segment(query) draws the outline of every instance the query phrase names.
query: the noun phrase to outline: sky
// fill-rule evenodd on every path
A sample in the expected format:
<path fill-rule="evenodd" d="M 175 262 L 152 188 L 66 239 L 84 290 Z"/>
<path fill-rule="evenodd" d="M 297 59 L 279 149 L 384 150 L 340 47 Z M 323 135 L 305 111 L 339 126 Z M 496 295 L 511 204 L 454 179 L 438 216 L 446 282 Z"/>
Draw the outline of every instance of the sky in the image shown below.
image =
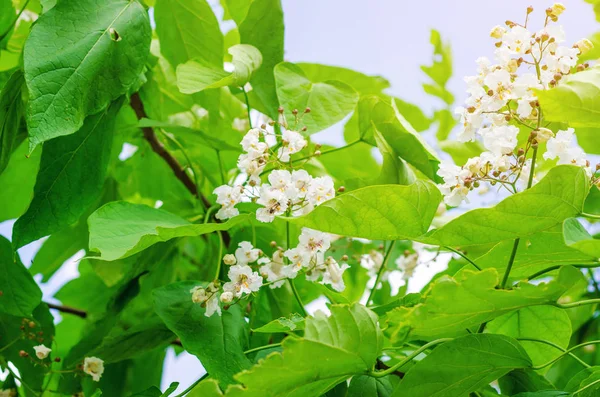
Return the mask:
<path fill-rule="evenodd" d="M 441 104 L 423 92 L 420 85 L 427 79 L 418 66 L 431 63 L 432 48 L 429 42 L 430 29 L 435 28 L 452 47 L 454 72 L 448 87 L 460 103 L 465 98 L 463 76 L 475 74 L 475 60 L 481 56 L 493 57 L 494 43 L 488 34 L 492 27 L 510 19 L 520 23 L 524 20 L 526 6 L 532 5 L 535 10 L 532 16 L 533 26 L 539 26 L 544 19 L 544 10 L 553 2 L 538 0 L 504 0 L 500 1 L 480 0 L 282 0 L 285 17 L 285 60 L 293 62 L 310 62 L 347 67 L 367 74 L 380 75 L 388 79 L 392 85 L 388 93 L 419 105 L 428 113 Z M 600 25 L 595 21 L 591 6 L 582 0 L 562 0 L 567 10 L 560 18 L 560 22 L 565 28 L 568 41 L 574 42 L 599 30 Z M 195 357 L 185 353 L 177 357 L 170 349 L 165 363 L 162 390 L 173 381 L 180 382 L 179 393 L 205 372 Z M 77 258 L 72 258 L 43 288 L 45 299 L 49 299 L 66 282 L 77 275 Z M 23 262 L 28 265 L 41 243 L 36 241 L 20 251 Z M 425 284 L 433 269 L 425 269 L 416 275 L 415 289 Z M 0 234 L 10 238 L 13 221 L 0 223 Z M 341 143 L 339 135 L 333 130 L 324 140 Z M 309 306 L 309 312 L 323 307 L 323 300 Z M 218 6 L 218 0 L 210 0 L 211 4 Z"/>

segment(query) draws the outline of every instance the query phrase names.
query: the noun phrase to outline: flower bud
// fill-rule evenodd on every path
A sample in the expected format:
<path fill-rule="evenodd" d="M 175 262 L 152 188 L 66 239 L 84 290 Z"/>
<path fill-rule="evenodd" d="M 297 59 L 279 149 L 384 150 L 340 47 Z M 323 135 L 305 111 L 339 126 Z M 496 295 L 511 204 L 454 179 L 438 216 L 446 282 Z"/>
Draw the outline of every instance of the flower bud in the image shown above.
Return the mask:
<path fill-rule="evenodd" d="M 223 258 L 223 262 L 227 265 L 235 265 L 237 261 L 236 260 L 235 256 L 232 254 L 226 254 Z"/>
<path fill-rule="evenodd" d="M 506 29 L 504 27 L 497 25 L 491 30 L 490 35 L 492 38 L 499 39 L 506 33 Z"/>
<path fill-rule="evenodd" d="M 322 154 L 320 150 L 316 150 L 314 153 L 314 156 L 318 156 L 317 157 L 321 155 Z"/>
<path fill-rule="evenodd" d="M 556 18 L 562 14 L 565 11 L 566 7 L 561 3 L 554 3 L 550 9 L 549 7 L 550 13 L 549 15 Z"/>
<path fill-rule="evenodd" d="M 284 108 L 281 106 L 279 106 L 278 109 L 278 113 L 283 114 L 284 112 Z"/>
<path fill-rule="evenodd" d="M 590 50 L 594 48 L 594 47 L 593 43 L 589 40 L 585 38 L 584 38 L 575 43 L 574 47 L 577 47 L 580 51 L 580 55 L 582 55 L 589 52 Z"/>
<path fill-rule="evenodd" d="M 345 188 L 344 186 L 340 186 L 337 191 L 340 193 L 341 193 L 345 192 Z"/>
<path fill-rule="evenodd" d="M 270 247 L 274 248 L 277 247 L 277 242 L 275 241 L 271 241 L 270 243 Z"/>
<path fill-rule="evenodd" d="M 528 6 L 527 9 L 527 14 L 529 14 L 533 12 L 534 10 L 535 9 L 531 6 Z"/>
<path fill-rule="evenodd" d="M 234 297 L 232 292 L 223 292 L 220 297 L 220 301 L 225 304 L 230 304 L 233 300 Z"/>
<path fill-rule="evenodd" d="M 554 136 L 554 134 L 551 130 L 546 128 L 541 127 L 537 129 L 537 132 L 536 141 L 543 143 L 547 142 L 548 140 Z"/>
<path fill-rule="evenodd" d="M 22 357 L 29 357 L 29 354 L 23 350 L 20 350 L 19 352 L 19 356 Z"/>
<path fill-rule="evenodd" d="M 348 261 L 349 258 L 348 255 L 344 254 L 341 258 L 342 261 Z"/>
<path fill-rule="evenodd" d="M 578 65 L 577 65 L 576 69 L 579 73 L 580 72 L 585 70 L 585 66 L 581 64 L 580 64 Z"/>
<path fill-rule="evenodd" d="M 517 152 L 517 155 L 520 156 L 524 155 L 525 152 L 523 148 L 519 148 Z"/>
<path fill-rule="evenodd" d="M 298 113 L 298 109 L 293 109 L 292 112 L 293 115 L 297 115 Z"/>
<path fill-rule="evenodd" d="M 311 112 L 311 108 L 310 107 L 306 107 L 304 111 L 304 113 L 309 113 Z"/>

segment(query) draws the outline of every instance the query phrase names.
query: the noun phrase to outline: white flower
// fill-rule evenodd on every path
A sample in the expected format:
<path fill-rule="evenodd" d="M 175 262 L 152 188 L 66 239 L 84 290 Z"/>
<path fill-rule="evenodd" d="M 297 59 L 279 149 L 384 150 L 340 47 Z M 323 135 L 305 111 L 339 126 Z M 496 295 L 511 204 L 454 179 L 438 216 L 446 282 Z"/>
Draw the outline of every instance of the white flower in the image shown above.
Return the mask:
<path fill-rule="evenodd" d="M 221 309 L 218 303 L 219 299 L 219 288 L 212 281 L 206 288 L 206 289 L 200 286 L 196 286 L 189 291 L 192 295 L 192 301 L 198 304 L 202 304 L 206 307 L 205 316 L 208 317 L 212 316 L 216 311 L 220 317 L 221 313 Z"/>
<path fill-rule="evenodd" d="M 206 302 L 206 306 L 205 315 L 206 317 L 210 317 L 216 312 L 220 317 L 222 313 L 220 305 L 219 304 L 219 294 L 218 292 L 214 292 L 208 299 Z"/>
<path fill-rule="evenodd" d="M 307 250 L 297 247 L 296 248 L 285 250 L 284 255 L 290 262 L 290 270 L 291 276 L 288 276 L 291 278 L 295 277 L 299 270 L 303 268 L 307 268 L 310 264 L 311 255 Z"/>
<path fill-rule="evenodd" d="M 231 304 L 229 303 L 233 302 L 234 296 L 232 292 L 228 291 L 229 292 L 223 292 L 220 297 L 220 301 L 225 304 Z"/>
<path fill-rule="evenodd" d="M 259 208 L 256 212 L 256 219 L 262 222 L 272 222 L 276 215 L 282 215 L 288 209 L 288 198 L 286 194 L 277 189 L 274 189 L 266 184 L 261 186 L 260 197 L 258 198 L 257 203 L 263 205 L 265 208 Z"/>
<path fill-rule="evenodd" d="M 326 268 L 322 275 L 323 277 L 322 284 L 329 284 L 332 288 L 338 292 L 342 292 L 345 288 L 345 285 L 343 279 L 343 275 L 344 271 L 350 267 L 348 264 L 342 264 L 341 266 L 335 261 L 333 257 L 329 256 L 325 261 Z"/>
<path fill-rule="evenodd" d="M 312 256 L 318 252 L 326 252 L 330 248 L 331 240 L 331 236 L 327 233 L 322 232 L 307 228 L 303 228 L 299 237 L 299 243 L 298 247 L 300 248 Z"/>
<path fill-rule="evenodd" d="M 591 49 L 595 48 L 594 47 L 593 43 L 589 40 L 584 38 L 575 43 L 575 45 L 580 51 L 580 55 L 581 55 L 588 53 Z"/>
<path fill-rule="evenodd" d="M 99 381 L 104 371 L 103 360 L 96 357 L 86 357 L 84 360 L 84 366 L 83 371 L 87 374 L 91 375 L 93 380 L 97 382 Z"/>
<path fill-rule="evenodd" d="M 217 199 L 216 202 L 222 206 L 219 210 L 215 215 L 216 218 L 222 220 L 230 218 L 238 215 L 240 211 L 234 207 L 241 201 L 241 196 L 242 188 L 239 186 L 235 186 L 223 185 L 216 188 L 212 193 L 217 195 Z"/>
<path fill-rule="evenodd" d="M 533 110 L 533 108 L 531 105 L 531 98 L 522 98 L 524 99 L 520 99 L 516 102 L 518 103 L 517 112 L 517 113 L 521 119 L 526 119 L 530 117 Z"/>
<path fill-rule="evenodd" d="M 360 260 L 360 264 L 363 268 L 367 269 L 370 276 L 376 275 L 380 268 L 383 263 L 384 257 L 380 251 L 376 250 L 372 250 L 367 254 L 362 255 Z"/>
<path fill-rule="evenodd" d="M 319 205 L 328 200 L 335 197 L 335 190 L 333 181 L 331 177 L 327 176 L 313 178 L 310 183 L 307 197 L 316 205 Z"/>
<path fill-rule="evenodd" d="M 263 281 L 262 277 L 257 273 L 252 271 L 250 267 L 246 265 L 241 265 L 237 264 L 230 267 L 228 272 L 228 276 L 231 281 L 224 284 L 223 289 L 226 292 L 232 292 L 236 297 L 240 297 L 244 294 L 249 294 L 253 292 L 258 291 Z"/>
<path fill-rule="evenodd" d="M 264 277 L 266 277 L 268 282 L 272 283 L 269 288 L 273 289 L 281 287 L 290 273 L 289 271 L 286 271 L 286 267 L 283 262 L 283 253 L 279 250 L 273 254 L 272 259 L 264 258 L 264 265 L 260 267 L 260 274 Z"/>
<path fill-rule="evenodd" d="M 269 146 L 264 142 L 260 142 L 259 138 L 263 132 L 258 128 L 254 128 L 249 130 L 242 140 L 241 145 L 244 151 L 248 153 L 252 157 L 259 156 L 266 152 Z"/>
<path fill-rule="evenodd" d="M 235 256 L 232 254 L 226 254 L 223 258 L 223 262 L 227 265 L 235 265 L 237 261 Z"/>
<path fill-rule="evenodd" d="M 511 125 L 496 127 L 484 133 L 484 146 L 491 152 L 497 155 L 506 155 L 512 153 L 517 144 L 517 136 L 520 130 L 516 127 Z"/>
<path fill-rule="evenodd" d="M 412 277 L 417 266 L 418 262 L 419 255 L 415 251 L 415 253 L 399 256 L 395 262 L 398 267 L 403 273 L 403 278 L 406 280 Z"/>
<path fill-rule="evenodd" d="M 544 159 L 554 159 L 558 157 L 559 159 L 564 158 L 568 156 L 568 151 L 572 144 L 574 135 L 574 128 L 570 128 L 567 130 L 561 130 L 557 132 L 556 136 L 549 139 L 547 143 L 547 149 L 543 156 Z"/>
<path fill-rule="evenodd" d="M 260 254 L 260 250 L 253 247 L 251 243 L 247 241 L 243 241 L 238 244 L 238 247 L 235 252 L 235 258 L 238 265 L 245 265 L 255 262 L 258 258 Z"/>
<path fill-rule="evenodd" d="M 297 198 L 304 198 L 307 194 L 309 190 L 310 185 L 312 178 L 307 171 L 303 170 L 294 170 L 291 175 L 293 185 L 296 190 Z"/>
<path fill-rule="evenodd" d="M 506 29 L 503 27 L 498 25 L 491 29 L 490 36 L 493 38 L 500 39 L 506 33 Z"/>
<path fill-rule="evenodd" d="M 47 357 L 51 351 L 51 349 L 42 344 L 43 345 L 34 346 L 35 353 L 37 357 L 41 360 L 46 358 Z"/>
<path fill-rule="evenodd" d="M 283 162 L 288 162 L 290 159 L 290 155 L 298 152 L 302 150 L 307 144 L 307 142 L 301 134 L 295 131 L 286 130 L 282 134 L 282 147 L 278 151 L 278 158 Z"/>
<path fill-rule="evenodd" d="M 532 34 L 528 30 L 521 26 L 517 25 L 513 27 L 504 35 L 502 40 L 503 46 L 505 46 L 514 54 L 524 55 L 531 47 Z"/>

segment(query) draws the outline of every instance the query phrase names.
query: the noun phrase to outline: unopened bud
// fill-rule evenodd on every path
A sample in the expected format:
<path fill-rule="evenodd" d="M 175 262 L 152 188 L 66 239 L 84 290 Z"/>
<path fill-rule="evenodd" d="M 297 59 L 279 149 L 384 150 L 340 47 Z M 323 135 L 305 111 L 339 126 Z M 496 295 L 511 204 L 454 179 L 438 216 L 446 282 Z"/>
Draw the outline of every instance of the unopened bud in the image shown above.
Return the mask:
<path fill-rule="evenodd" d="M 504 119 L 508 122 L 509 121 L 513 118 L 512 117 L 510 114 L 506 114 L 508 115 L 505 115 Z"/>
<path fill-rule="evenodd" d="M 233 300 L 234 296 L 232 292 L 223 292 L 220 297 L 220 301 L 225 304 L 230 304 Z"/>
<path fill-rule="evenodd" d="M 304 111 L 304 113 L 309 113 L 311 112 L 311 108 L 310 107 L 306 107 Z"/>
<path fill-rule="evenodd" d="M 305 126 L 300 130 L 304 132 L 305 131 L 307 131 L 307 127 Z"/>
<path fill-rule="evenodd" d="M 475 181 L 473 184 L 474 187 L 477 188 L 480 186 L 480 182 L 479 181 Z"/>
<path fill-rule="evenodd" d="M 31 321 L 28 323 L 29 328 L 34 328 L 36 326 L 35 322 Z"/>
<path fill-rule="evenodd" d="M 527 9 L 527 14 L 529 14 L 533 12 L 534 10 L 535 9 L 531 6 L 528 6 Z"/>
<path fill-rule="evenodd" d="M 517 155 L 520 156 L 524 155 L 525 151 L 523 148 L 519 148 L 517 152 Z"/>
<path fill-rule="evenodd" d="M 340 186 L 337 190 L 340 194 L 341 193 L 345 192 L 345 188 L 344 186 Z"/>
<path fill-rule="evenodd" d="M 20 350 L 19 352 L 19 356 L 22 357 L 29 357 L 29 354 L 23 350 Z"/>
<path fill-rule="evenodd" d="M 536 147 L 537 149 L 539 145 L 537 140 L 534 139 L 532 142 L 532 148 L 536 149 Z"/>
<path fill-rule="evenodd" d="M 61 358 L 59 357 L 55 357 L 54 360 L 54 362 L 61 362 Z"/>
<path fill-rule="evenodd" d="M 298 113 L 298 109 L 293 109 L 292 112 L 293 115 L 297 115 Z"/>
<path fill-rule="evenodd" d="M 537 129 L 537 134 L 535 138 L 537 142 L 543 143 L 548 141 L 548 140 L 554 136 L 554 134 L 551 130 L 546 128 L 541 127 Z"/>
<path fill-rule="evenodd" d="M 522 155 L 518 157 L 518 162 L 520 163 L 524 163 L 525 159 L 525 157 L 526 156 Z"/>
<path fill-rule="evenodd" d="M 323 145 L 316 143 L 318 144 L 315 144 L 314 148 L 316 149 L 314 150 L 319 150 L 322 146 Z"/>
<path fill-rule="evenodd" d="M 550 10 L 550 14 L 547 15 L 549 15 L 556 18 L 562 14 L 565 11 L 566 7 L 561 3 L 555 3 L 548 9 Z"/>
<path fill-rule="evenodd" d="M 322 154 L 320 150 L 316 150 L 314 153 L 314 155 L 318 157 L 319 156 Z"/>
<path fill-rule="evenodd" d="M 580 55 L 587 53 L 592 49 L 594 48 L 594 47 L 593 43 L 589 40 L 585 38 L 584 38 L 575 43 L 574 47 L 577 47 L 580 51 Z"/>
<path fill-rule="evenodd" d="M 284 109 L 281 105 L 279 108 L 278 106 L 278 113 L 282 114 L 284 113 Z"/>
<path fill-rule="evenodd" d="M 585 66 L 581 64 L 579 64 L 578 66 L 577 64 L 576 70 L 579 72 L 581 72 L 585 70 Z"/>
<path fill-rule="evenodd" d="M 600 170 L 600 163 L 597 163 L 595 167 L 596 171 Z"/>
<path fill-rule="evenodd" d="M 271 126 L 273 126 L 277 123 L 276 122 L 272 120 L 267 123 Z"/>
<path fill-rule="evenodd" d="M 344 254 L 341 258 L 342 261 L 348 261 L 349 258 L 348 255 Z"/>
<path fill-rule="evenodd" d="M 477 109 L 473 106 L 471 106 L 467 108 L 468 113 L 474 113 L 476 110 Z"/>
<path fill-rule="evenodd" d="M 492 38 L 499 39 L 506 33 L 506 29 L 504 27 L 497 25 L 491 30 L 490 35 Z"/>
<path fill-rule="evenodd" d="M 557 73 L 553 76 L 555 81 L 560 81 L 562 78 L 562 74 L 558 73 Z"/>
<path fill-rule="evenodd" d="M 551 80 L 549 83 L 549 86 L 552 87 L 556 86 L 556 82 L 555 80 Z"/>
<path fill-rule="evenodd" d="M 517 25 L 513 22 L 509 20 L 508 20 L 504 22 L 506 23 L 505 24 L 510 27 L 512 28 Z"/>
<path fill-rule="evenodd" d="M 227 265 L 235 265 L 237 261 L 235 256 L 232 254 L 226 254 L 223 258 L 223 262 Z"/>
<path fill-rule="evenodd" d="M 487 92 L 487 93 L 489 96 L 493 96 L 494 95 L 494 91 L 491 89 L 490 88 Z"/>

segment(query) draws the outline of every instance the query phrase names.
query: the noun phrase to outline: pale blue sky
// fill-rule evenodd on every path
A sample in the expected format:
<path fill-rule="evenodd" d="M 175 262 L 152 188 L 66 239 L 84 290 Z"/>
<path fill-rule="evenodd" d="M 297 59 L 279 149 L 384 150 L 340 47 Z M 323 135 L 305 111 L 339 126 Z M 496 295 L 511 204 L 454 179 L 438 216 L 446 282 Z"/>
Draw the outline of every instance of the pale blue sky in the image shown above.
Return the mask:
<path fill-rule="evenodd" d="M 518 22 L 523 20 L 526 6 L 531 5 L 536 9 L 533 19 L 534 23 L 542 21 L 545 7 L 551 6 L 552 2 L 539 0 L 526 1 L 520 0 L 418 0 L 283 0 L 286 30 L 286 60 L 320 63 L 347 67 L 369 74 L 381 75 L 391 81 L 390 93 L 422 106 L 427 112 L 440 104 L 422 92 L 421 85 L 425 78 L 418 65 L 430 63 L 432 50 L 429 44 L 429 30 L 434 27 L 440 31 L 444 40 L 449 41 L 453 49 L 454 75 L 449 86 L 459 102 L 465 98 L 462 77 L 475 72 L 475 58 L 484 55 L 492 57 L 494 46 L 488 34 L 492 27 L 510 18 Z M 597 31 L 600 27 L 595 21 L 590 5 L 581 0 L 564 0 L 567 10 L 560 19 L 567 33 L 567 39 L 572 43 Z M 175 358 L 171 351 L 167 357 L 163 382 L 163 389 L 172 381 L 180 381 L 179 393 L 205 372 L 195 357 L 185 354 Z M 46 298 L 50 297 L 63 284 L 76 274 L 76 264 L 72 261 L 43 286 Z M 34 243 L 20 251 L 24 262 L 27 266 L 40 243 Z M 9 237 L 13 222 L 0 223 L 0 234 Z M 209 1 L 218 4 L 218 0 Z"/>

